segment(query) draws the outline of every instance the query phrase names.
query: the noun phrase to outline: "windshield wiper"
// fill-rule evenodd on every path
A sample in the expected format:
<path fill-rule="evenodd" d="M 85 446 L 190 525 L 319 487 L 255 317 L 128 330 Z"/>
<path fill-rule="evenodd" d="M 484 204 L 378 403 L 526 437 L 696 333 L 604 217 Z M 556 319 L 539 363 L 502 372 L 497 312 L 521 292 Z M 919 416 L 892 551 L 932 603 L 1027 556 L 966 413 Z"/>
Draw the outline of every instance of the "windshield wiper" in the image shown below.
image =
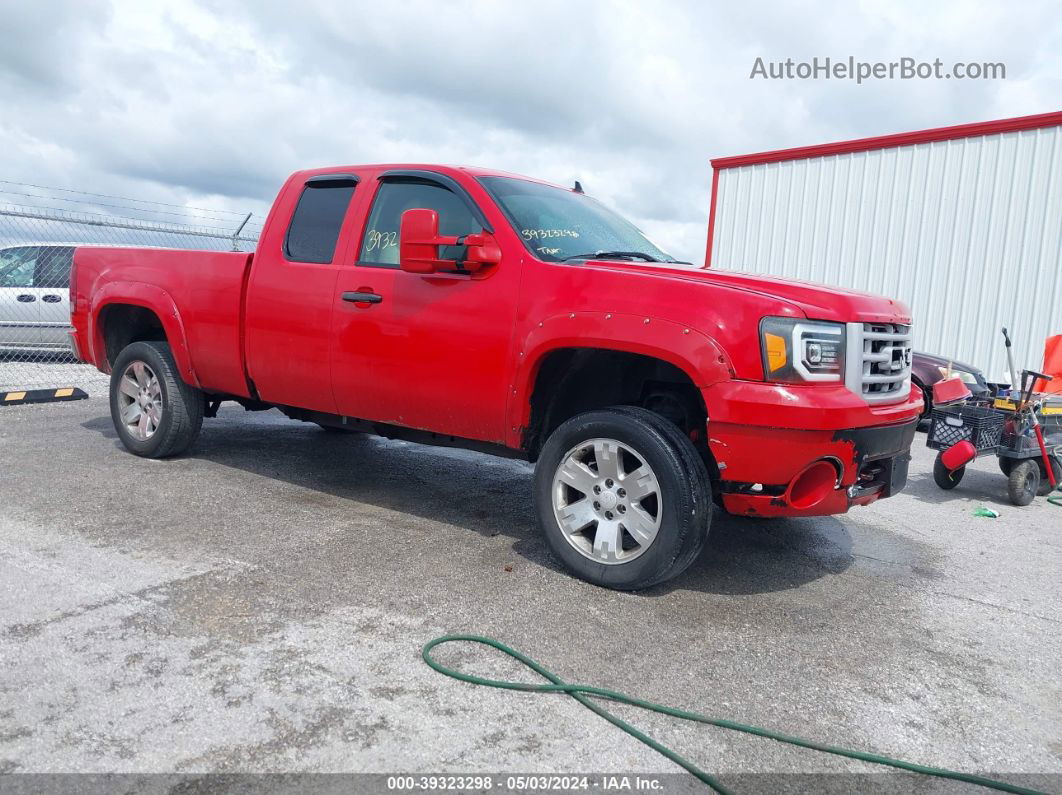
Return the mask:
<path fill-rule="evenodd" d="M 659 262 L 659 260 L 652 256 L 642 252 L 632 251 L 598 251 L 594 252 L 573 255 L 562 258 L 561 261 L 568 261 L 576 259 L 600 259 L 623 258 L 627 259 L 638 258 L 648 262 Z"/>

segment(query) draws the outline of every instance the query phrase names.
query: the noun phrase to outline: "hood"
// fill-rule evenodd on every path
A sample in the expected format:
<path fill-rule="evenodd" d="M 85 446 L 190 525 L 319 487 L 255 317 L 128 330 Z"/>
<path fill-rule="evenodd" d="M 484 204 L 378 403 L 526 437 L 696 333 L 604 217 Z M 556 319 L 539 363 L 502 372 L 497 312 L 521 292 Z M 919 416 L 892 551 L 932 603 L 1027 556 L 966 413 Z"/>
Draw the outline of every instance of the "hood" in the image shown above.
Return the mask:
<path fill-rule="evenodd" d="M 644 263 L 593 261 L 586 266 L 641 272 L 652 271 L 657 274 L 665 270 L 669 277 L 692 282 L 705 283 L 765 296 L 794 305 L 809 319 L 843 322 L 869 322 L 911 324 L 911 316 L 908 307 L 900 301 L 844 288 L 761 274 L 694 267 L 684 267 L 666 263 Z"/>
<path fill-rule="evenodd" d="M 700 269 L 694 272 L 700 280 L 753 292 L 784 300 L 799 307 L 808 318 L 844 322 L 877 322 L 911 324 L 910 310 L 900 301 L 844 288 L 824 285 L 798 280 L 759 274 L 711 269 Z"/>

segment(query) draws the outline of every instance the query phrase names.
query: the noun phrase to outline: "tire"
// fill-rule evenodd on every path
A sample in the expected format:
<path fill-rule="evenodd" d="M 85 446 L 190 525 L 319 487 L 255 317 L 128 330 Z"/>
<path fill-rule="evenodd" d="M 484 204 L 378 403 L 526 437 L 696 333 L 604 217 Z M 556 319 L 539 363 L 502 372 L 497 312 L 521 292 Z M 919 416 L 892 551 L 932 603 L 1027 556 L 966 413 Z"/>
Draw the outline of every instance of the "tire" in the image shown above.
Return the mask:
<path fill-rule="evenodd" d="M 690 481 L 701 480 L 707 493 L 707 501 L 702 511 L 706 518 L 706 524 L 702 532 L 687 535 L 685 548 L 673 565 L 672 571 L 667 579 L 674 578 L 689 568 L 702 552 L 708 536 L 714 508 L 716 502 L 707 468 L 704 459 L 686 434 L 675 424 L 660 415 L 635 406 L 619 406 L 616 410 L 634 417 L 642 418 L 658 427 L 659 432 L 669 437 L 675 448 L 683 455 Z M 719 506 L 723 507 L 720 499 Z"/>
<path fill-rule="evenodd" d="M 202 427 L 205 405 L 204 393 L 187 384 L 180 378 L 168 343 L 155 341 L 133 342 L 122 350 L 114 362 L 110 382 L 110 405 L 112 420 L 122 444 L 131 452 L 139 456 L 151 458 L 164 458 L 182 453 L 194 442 Z M 129 419 L 136 419 L 130 426 Z"/>
<path fill-rule="evenodd" d="M 711 488 L 705 464 L 689 439 L 674 424 L 659 415 L 637 407 L 623 406 L 584 413 L 566 421 L 549 436 L 540 453 L 534 476 L 534 497 L 539 526 L 554 555 L 576 576 L 594 584 L 619 590 L 641 590 L 675 577 L 691 565 L 702 550 L 710 526 L 712 506 Z M 643 473 L 638 479 L 626 481 L 636 470 Z M 560 523 L 568 515 L 568 531 Z M 577 480 L 582 489 L 569 485 Z M 633 496 L 636 489 L 644 495 Z"/>
<path fill-rule="evenodd" d="M 1024 506 L 1030 504 L 1035 497 L 1040 485 L 1040 470 L 1038 464 L 1033 460 L 1026 460 L 1018 463 L 1013 467 L 1008 478 L 1008 495 L 1012 503 L 1017 506 Z"/>
<path fill-rule="evenodd" d="M 1037 459 L 1040 476 L 1040 484 L 1037 492 L 1037 496 L 1046 496 L 1052 492 L 1052 487 L 1046 470 L 1041 459 Z M 1049 456 L 1056 483 L 1062 486 L 1062 463 L 1057 456 Z"/>
<path fill-rule="evenodd" d="M 965 465 L 955 470 L 949 470 L 943 463 L 941 459 L 941 454 L 938 453 L 933 465 L 933 478 L 938 487 L 944 490 L 950 490 L 956 487 L 961 481 L 965 473 Z"/>
<path fill-rule="evenodd" d="M 1014 459 L 1002 457 L 997 457 L 999 468 L 1003 475 L 1009 477 L 1011 471 L 1016 463 Z"/>

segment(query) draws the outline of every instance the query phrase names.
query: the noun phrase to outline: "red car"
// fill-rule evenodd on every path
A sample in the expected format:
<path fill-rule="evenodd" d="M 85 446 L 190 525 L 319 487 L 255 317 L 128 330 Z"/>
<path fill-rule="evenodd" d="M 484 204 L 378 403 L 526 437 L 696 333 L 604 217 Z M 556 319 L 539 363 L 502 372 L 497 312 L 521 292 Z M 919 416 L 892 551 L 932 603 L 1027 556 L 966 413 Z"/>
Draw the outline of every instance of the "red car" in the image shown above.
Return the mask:
<path fill-rule="evenodd" d="M 695 559 L 706 539 L 714 500 L 733 513 L 760 517 L 834 515 L 902 489 L 922 399 L 910 380 L 910 312 L 895 300 L 775 278 L 700 268 L 675 261 L 628 222 L 581 192 L 488 170 L 424 165 L 368 165 L 317 169 L 293 174 L 279 192 L 254 254 L 79 247 L 71 287 L 75 346 L 82 358 L 111 374 L 111 412 L 122 443 L 139 456 L 164 457 L 186 450 L 223 400 L 268 409 L 330 429 L 363 431 L 433 444 L 460 445 L 535 461 L 534 498 L 542 532 L 556 554 L 578 577 L 623 590 L 645 587 L 677 575 Z"/>

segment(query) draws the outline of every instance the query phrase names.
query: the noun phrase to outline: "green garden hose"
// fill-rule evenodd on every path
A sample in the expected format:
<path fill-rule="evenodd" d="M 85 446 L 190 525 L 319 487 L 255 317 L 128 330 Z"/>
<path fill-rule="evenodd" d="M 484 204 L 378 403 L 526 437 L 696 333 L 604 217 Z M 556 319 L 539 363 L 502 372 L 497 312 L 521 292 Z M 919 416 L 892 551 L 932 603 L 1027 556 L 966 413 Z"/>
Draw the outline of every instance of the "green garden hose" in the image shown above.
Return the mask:
<path fill-rule="evenodd" d="M 617 691 L 585 685 L 569 684 L 531 658 L 495 639 L 473 635 L 447 635 L 433 639 L 423 647 L 422 656 L 425 662 L 437 672 L 464 682 L 498 688 L 531 692 L 566 693 L 584 706 L 664 756 L 719 793 L 729 792 L 718 780 L 679 754 L 598 705 L 590 697 L 600 698 L 687 720 L 742 732 L 813 750 L 935 777 L 950 779 L 1006 792 L 1028 795 L 1045 795 L 1039 791 L 1021 787 L 985 777 L 912 763 L 876 754 L 837 747 L 729 720 L 713 718 L 626 695 Z M 440 664 L 431 654 L 434 647 L 453 642 L 467 642 L 481 644 L 498 650 L 520 662 L 550 682 L 539 684 L 490 679 L 460 672 Z"/>
<path fill-rule="evenodd" d="M 1047 496 L 1047 502 L 1056 506 L 1062 507 L 1062 482 L 1056 484 L 1056 487 L 1052 490 L 1053 496 Z"/>

